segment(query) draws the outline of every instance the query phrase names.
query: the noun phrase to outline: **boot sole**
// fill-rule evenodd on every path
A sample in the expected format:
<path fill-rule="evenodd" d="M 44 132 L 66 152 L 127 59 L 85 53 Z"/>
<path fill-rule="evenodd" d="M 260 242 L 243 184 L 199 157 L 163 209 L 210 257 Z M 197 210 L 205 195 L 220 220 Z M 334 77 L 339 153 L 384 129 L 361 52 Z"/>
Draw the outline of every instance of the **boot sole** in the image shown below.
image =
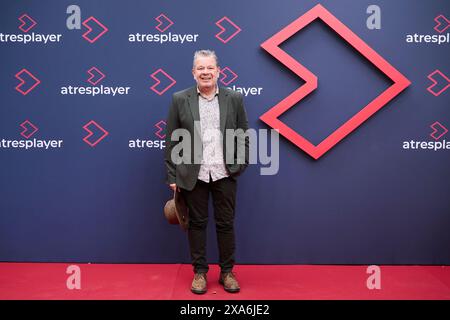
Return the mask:
<path fill-rule="evenodd" d="M 204 290 L 196 290 L 191 288 L 191 292 L 195 294 L 204 294 L 208 291 L 206 289 Z"/>
<path fill-rule="evenodd" d="M 240 292 L 240 288 L 234 289 L 225 288 L 224 283 L 223 281 L 219 280 L 219 284 L 223 286 L 224 290 L 230 293 L 236 293 Z"/>

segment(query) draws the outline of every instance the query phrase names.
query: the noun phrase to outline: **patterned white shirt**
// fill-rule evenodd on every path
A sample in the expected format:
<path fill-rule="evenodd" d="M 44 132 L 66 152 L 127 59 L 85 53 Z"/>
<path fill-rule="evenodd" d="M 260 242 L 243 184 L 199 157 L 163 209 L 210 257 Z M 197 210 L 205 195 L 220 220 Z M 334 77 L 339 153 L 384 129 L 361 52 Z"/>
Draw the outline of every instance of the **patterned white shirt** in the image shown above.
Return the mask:
<path fill-rule="evenodd" d="M 203 148 L 202 159 L 198 179 L 206 182 L 210 182 L 210 176 L 213 182 L 214 181 L 230 176 L 226 168 L 223 155 L 222 135 L 220 129 L 220 112 L 218 98 L 219 89 L 217 85 L 215 94 L 213 98 L 209 100 L 202 96 L 198 88 L 197 91 L 199 98 L 199 108 L 201 135 Z"/>

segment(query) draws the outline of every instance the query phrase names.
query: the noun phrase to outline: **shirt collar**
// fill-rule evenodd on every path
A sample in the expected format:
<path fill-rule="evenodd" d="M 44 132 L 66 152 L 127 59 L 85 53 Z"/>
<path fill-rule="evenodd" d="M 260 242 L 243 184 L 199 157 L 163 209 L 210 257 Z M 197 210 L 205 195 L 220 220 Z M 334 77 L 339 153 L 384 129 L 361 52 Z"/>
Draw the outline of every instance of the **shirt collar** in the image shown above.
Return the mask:
<path fill-rule="evenodd" d="M 219 94 L 219 87 L 216 83 L 216 89 L 214 97 Z M 197 94 L 201 96 L 206 99 L 206 98 L 202 96 L 204 95 L 201 95 L 201 93 L 198 87 L 199 86 L 196 86 Z"/>

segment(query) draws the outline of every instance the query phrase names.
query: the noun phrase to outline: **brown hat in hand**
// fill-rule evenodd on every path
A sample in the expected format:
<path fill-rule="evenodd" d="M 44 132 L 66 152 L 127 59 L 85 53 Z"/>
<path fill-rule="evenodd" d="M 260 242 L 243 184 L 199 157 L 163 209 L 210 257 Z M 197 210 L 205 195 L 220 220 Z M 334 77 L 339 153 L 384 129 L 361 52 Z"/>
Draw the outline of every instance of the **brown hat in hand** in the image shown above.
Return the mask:
<path fill-rule="evenodd" d="M 170 224 L 179 224 L 184 231 L 188 230 L 189 220 L 188 209 L 182 196 L 180 192 L 174 191 L 174 198 L 166 202 L 164 209 L 164 214 L 166 218 Z"/>

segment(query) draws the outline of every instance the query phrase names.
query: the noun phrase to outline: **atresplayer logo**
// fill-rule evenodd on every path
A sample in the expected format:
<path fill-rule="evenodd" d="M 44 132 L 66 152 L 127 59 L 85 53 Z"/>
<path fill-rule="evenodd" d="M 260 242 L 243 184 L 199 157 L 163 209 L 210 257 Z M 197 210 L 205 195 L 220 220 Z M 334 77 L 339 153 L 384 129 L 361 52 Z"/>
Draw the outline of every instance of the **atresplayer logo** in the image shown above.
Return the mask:
<path fill-rule="evenodd" d="M 135 150 L 148 149 L 157 149 L 162 150 L 165 146 L 165 140 L 166 136 L 165 131 L 166 123 L 164 120 L 160 120 L 152 126 L 153 133 L 157 138 L 157 139 L 139 138 L 130 139 L 128 142 L 128 147 Z"/>
<path fill-rule="evenodd" d="M 61 34 L 43 34 L 36 32 L 34 32 L 35 28 L 38 28 L 38 24 L 37 20 L 27 13 L 24 13 L 18 17 L 18 29 L 23 33 L 15 34 L 5 34 L 0 31 L 0 43 L 17 43 L 22 44 L 37 43 L 46 45 L 48 44 L 61 42 L 62 36 Z"/>
<path fill-rule="evenodd" d="M 199 34 L 181 34 L 173 32 L 171 28 L 176 24 L 167 14 L 162 13 L 155 17 L 154 20 L 153 25 L 157 33 L 133 33 L 128 35 L 128 42 L 135 43 L 143 43 L 168 44 L 166 43 L 175 44 L 193 43 L 198 42 Z M 172 31 L 165 32 L 170 29 Z"/>
<path fill-rule="evenodd" d="M 446 32 L 450 26 L 450 22 L 444 15 L 440 14 L 434 18 L 435 24 L 434 29 L 437 34 L 420 34 L 416 33 L 412 34 L 407 34 L 405 39 L 408 44 L 412 43 L 413 44 L 419 43 L 435 45 L 448 45 L 450 42 L 450 33 Z"/>
<path fill-rule="evenodd" d="M 398 71 L 347 27 L 320 4 L 318 4 L 263 43 L 260 46 L 281 63 L 305 81 L 304 84 L 261 116 L 260 119 L 271 127 L 279 131 L 279 133 L 315 159 L 318 159 L 348 135 L 410 85 L 410 81 Z M 308 95 L 318 88 L 318 80 L 316 76 L 281 48 L 281 44 L 311 23 L 319 18 L 353 47 L 393 81 L 393 84 L 326 138 L 317 145 L 313 145 L 310 141 L 292 129 L 278 118 L 282 114 L 299 102 Z"/>
<path fill-rule="evenodd" d="M 54 149 L 58 149 L 63 147 L 63 140 L 43 140 L 35 138 L 36 133 L 39 132 L 39 127 L 28 119 L 19 124 L 19 133 L 24 139 L 19 140 L 13 139 L 8 139 L 0 138 L 0 150 L 15 149 L 32 150 L 36 149 L 47 150 Z"/>
<path fill-rule="evenodd" d="M 403 150 L 414 151 L 414 152 L 425 151 L 431 151 L 435 152 L 446 151 L 450 150 L 450 141 L 443 139 L 441 141 L 441 138 L 445 137 L 448 132 L 447 127 L 439 121 L 435 121 L 429 126 L 430 130 L 429 136 L 433 140 L 416 140 L 412 139 L 408 141 L 403 141 L 402 146 Z"/>
<path fill-rule="evenodd" d="M 83 95 L 92 97 L 105 95 L 115 97 L 120 96 L 127 95 L 131 92 L 131 87 L 125 86 L 111 86 L 105 85 L 101 83 L 106 77 L 105 71 L 100 70 L 100 68 L 96 66 L 93 66 L 86 71 L 86 82 L 93 86 L 86 86 L 78 85 L 74 86 L 70 85 L 61 87 L 60 92 L 61 95 Z"/>
<path fill-rule="evenodd" d="M 229 66 L 225 66 L 220 69 L 220 77 L 219 79 L 221 83 L 231 89 L 240 93 L 245 97 L 250 96 L 258 96 L 262 94 L 263 88 L 261 87 L 250 87 L 236 86 L 236 82 L 239 77 L 237 73 Z"/>

